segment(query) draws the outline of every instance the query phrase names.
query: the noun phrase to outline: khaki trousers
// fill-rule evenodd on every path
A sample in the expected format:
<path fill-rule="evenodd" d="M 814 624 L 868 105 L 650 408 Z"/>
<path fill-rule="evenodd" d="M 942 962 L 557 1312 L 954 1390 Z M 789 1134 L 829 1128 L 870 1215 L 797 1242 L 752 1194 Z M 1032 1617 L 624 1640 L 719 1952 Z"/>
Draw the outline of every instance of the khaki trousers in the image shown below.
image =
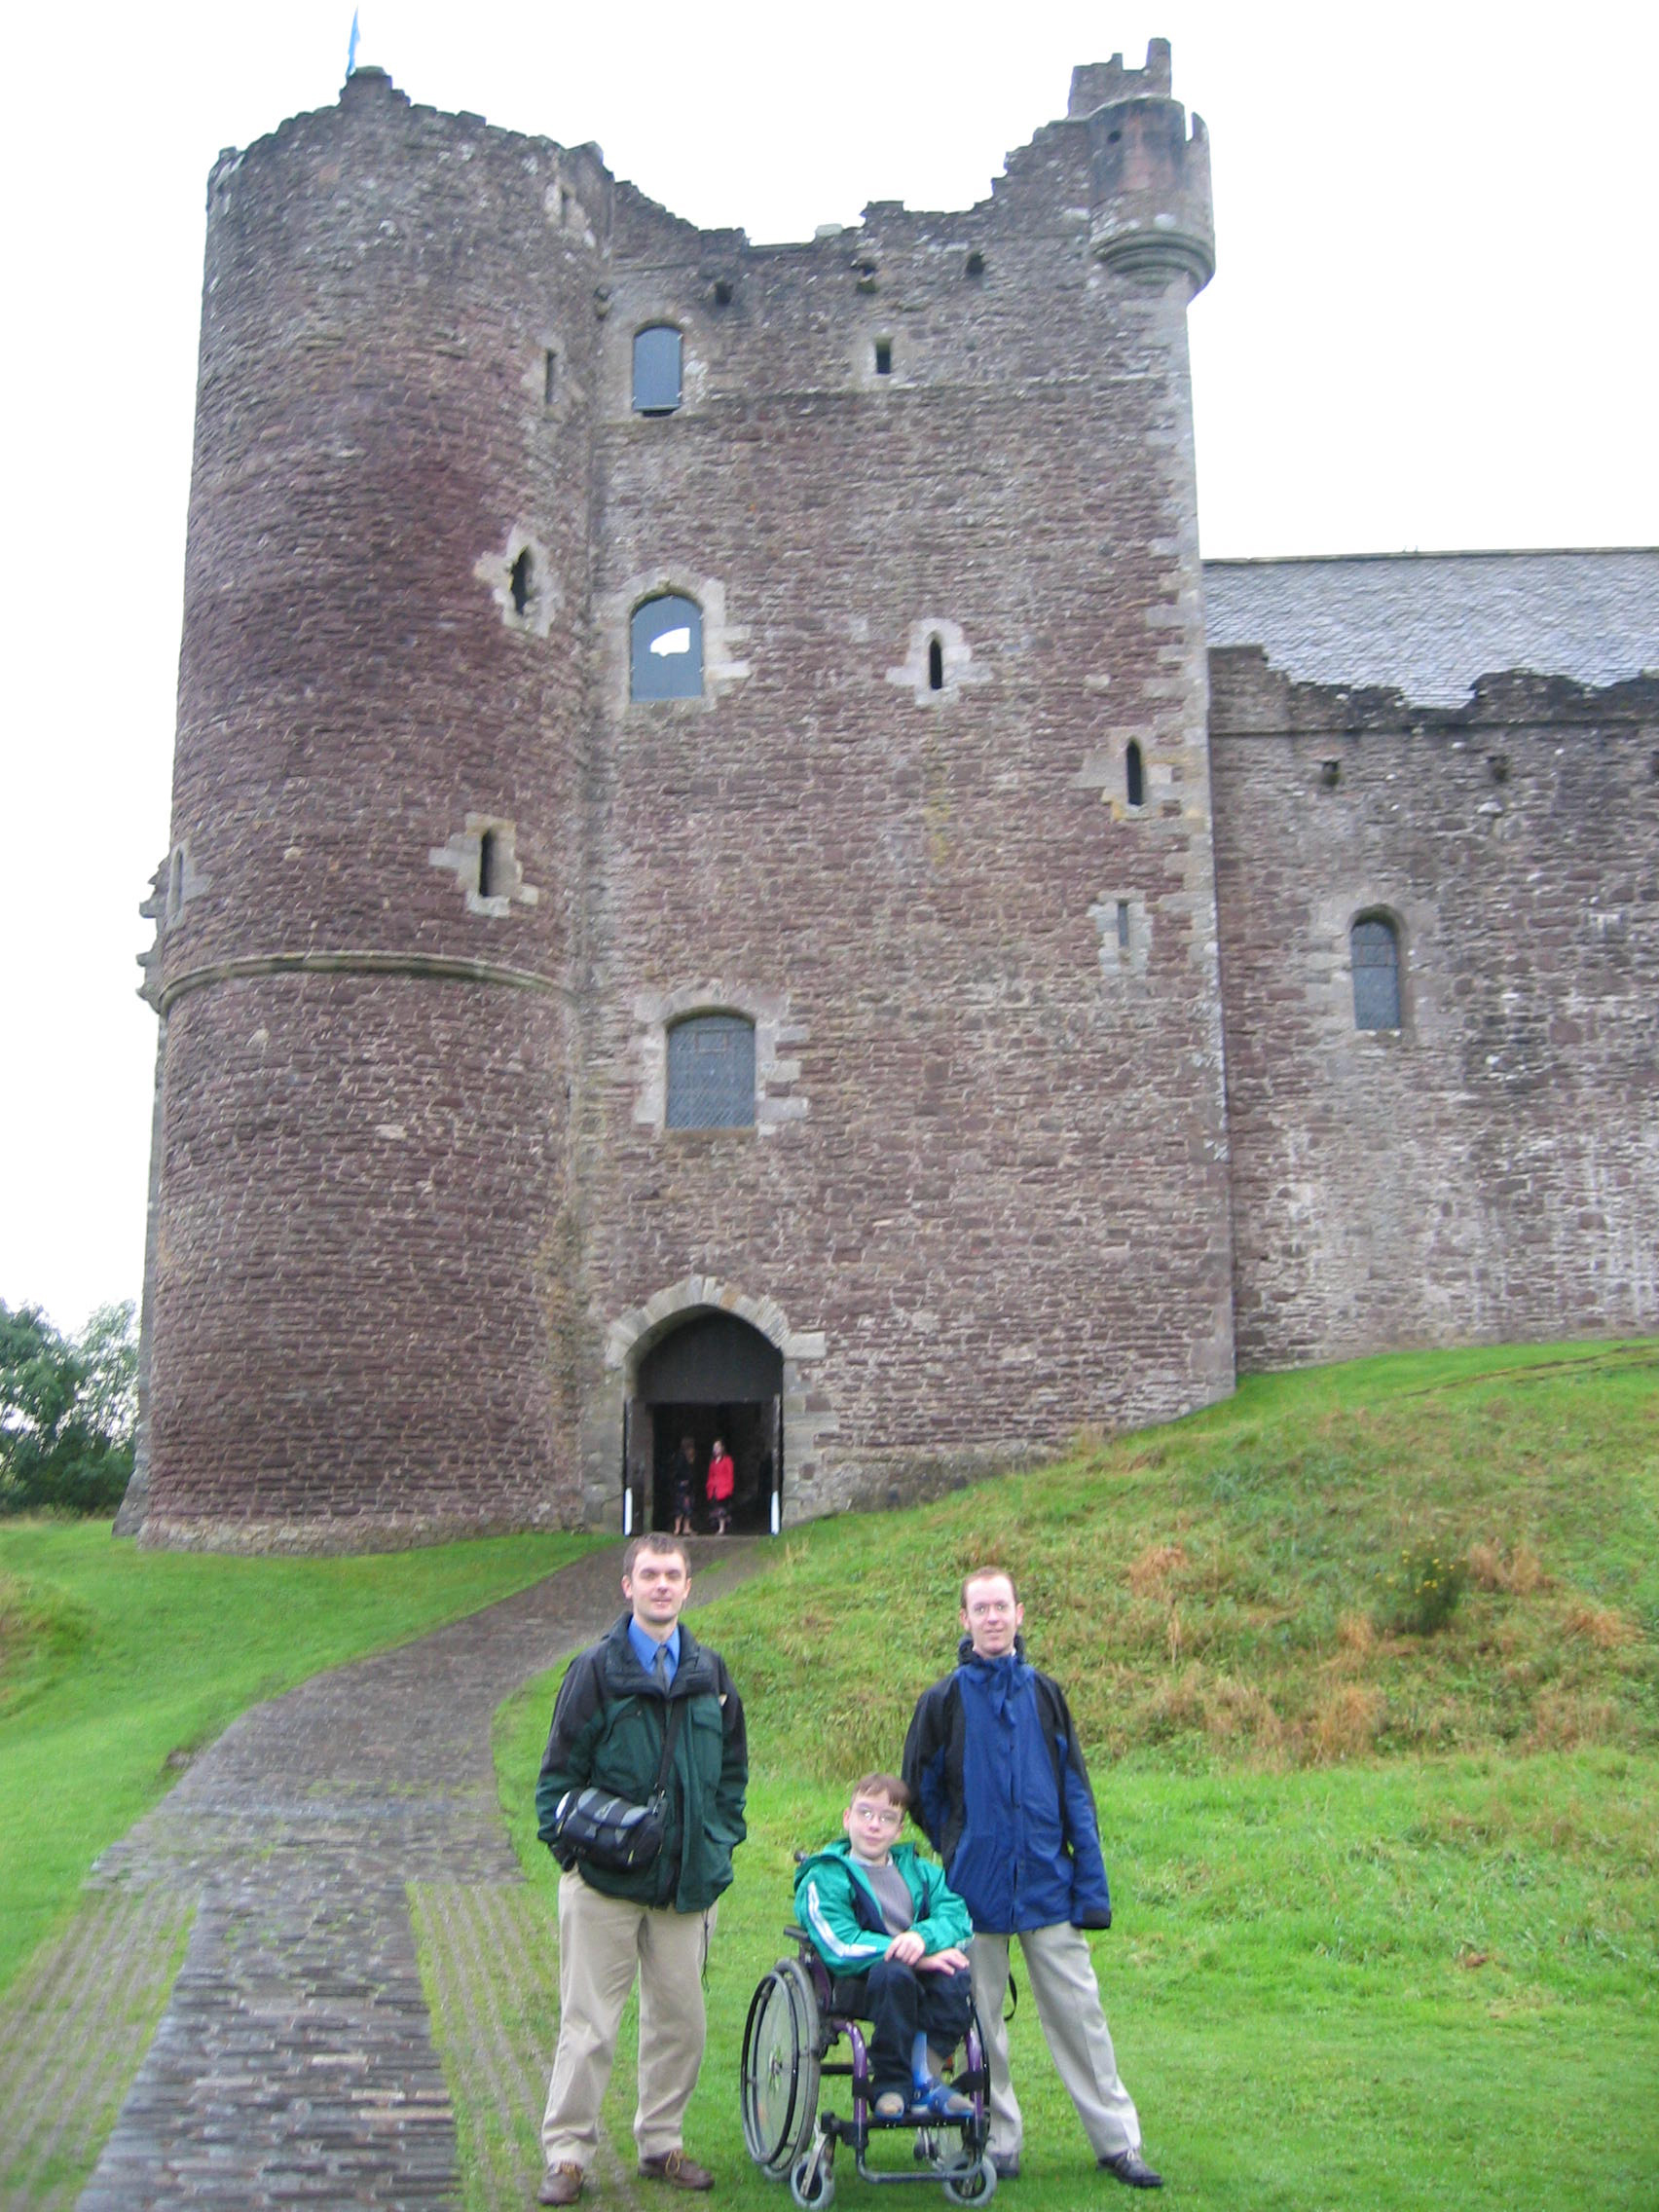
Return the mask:
<path fill-rule="evenodd" d="M 640 2157 L 656 2157 L 682 2147 L 682 2118 L 697 2079 L 706 2037 L 702 1974 L 718 1908 L 700 1914 L 649 1908 L 605 1896 L 570 1869 L 558 1885 L 561 2025 L 542 2127 L 542 2150 L 547 2165 L 571 2162 L 588 2170 L 595 2158 L 601 2106 L 609 2079 L 621 2013 L 637 1972 L 640 1986 L 638 2099 L 633 2130 Z"/>
<path fill-rule="evenodd" d="M 1063 1923 L 1024 1932 L 1017 1936 L 1045 2038 L 1096 2157 L 1140 2149 L 1142 2137 L 1135 2108 L 1118 2074 L 1087 1937 L 1083 1932 Z M 989 2076 L 989 2149 L 998 2156 L 1018 2155 L 1022 2142 L 1022 2120 L 1010 2076 L 1007 2030 L 1002 2015 L 1010 1970 L 1010 1936 L 977 1933 L 969 1946 L 975 2004 L 986 2048 Z"/>

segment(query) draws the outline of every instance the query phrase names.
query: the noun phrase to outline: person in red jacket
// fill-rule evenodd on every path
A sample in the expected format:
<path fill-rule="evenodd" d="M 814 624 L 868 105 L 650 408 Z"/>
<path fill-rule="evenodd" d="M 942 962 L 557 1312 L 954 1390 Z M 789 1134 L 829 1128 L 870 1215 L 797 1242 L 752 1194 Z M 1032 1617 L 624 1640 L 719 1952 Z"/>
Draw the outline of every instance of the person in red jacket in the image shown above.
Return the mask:
<path fill-rule="evenodd" d="M 730 1506 L 735 1481 L 733 1461 L 725 1450 L 722 1440 L 717 1437 L 714 1442 L 706 1482 L 706 1494 L 714 1519 L 715 1532 L 722 1535 L 729 1532 Z"/>

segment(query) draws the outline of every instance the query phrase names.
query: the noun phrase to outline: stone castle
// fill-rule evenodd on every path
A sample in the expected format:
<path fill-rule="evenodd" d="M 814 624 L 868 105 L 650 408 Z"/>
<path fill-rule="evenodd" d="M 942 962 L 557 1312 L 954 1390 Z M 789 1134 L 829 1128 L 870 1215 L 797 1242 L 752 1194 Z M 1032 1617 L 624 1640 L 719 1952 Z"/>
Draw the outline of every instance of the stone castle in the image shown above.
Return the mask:
<path fill-rule="evenodd" d="M 1186 316 L 1213 265 L 1207 136 L 1174 100 L 1162 43 L 1075 73 L 1068 106 L 966 213 L 871 203 L 859 227 L 774 248 L 686 225 L 576 150 L 413 105 L 376 70 L 211 172 L 170 850 L 155 880 L 146 991 L 161 1017 L 138 1468 L 121 1522 L 152 1542 L 365 1548 L 520 1526 L 663 1526 L 680 1440 L 732 1447 L 742 1528 L 911 1496 L 1059 1448 L 1074 1432 L 1170 1418 L 1229 1392 L 1236 1372 L 1410 1346 L 1659 1325 L 1659 555 L 1627 553 L 1199 564 Z"/>

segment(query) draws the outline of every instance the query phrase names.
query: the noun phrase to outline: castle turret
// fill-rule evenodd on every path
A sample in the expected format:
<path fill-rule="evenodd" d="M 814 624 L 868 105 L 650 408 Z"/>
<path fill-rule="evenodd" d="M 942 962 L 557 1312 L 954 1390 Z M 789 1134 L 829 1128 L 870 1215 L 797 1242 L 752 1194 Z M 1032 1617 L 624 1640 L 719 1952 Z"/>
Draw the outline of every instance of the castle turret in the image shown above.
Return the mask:
<path fill-rule="evenodd" d="M 1171 95 L 1171 51 L 1167 40 L 1152 40 L 1143 70 L 1125 69 L 1120 54 L 1107 63 L 1083 66 L 1074 72 L 1067 116 L 1088 121 L 1092 172 L 1090 239 L 1092 251 L 1105 266 L 1131 277 L 1159 283 L 1185 275 L 1195 297 L 1214 273 L 1214 233 L 1207 131 L 1196 114 L 1189 135 L 1184 108 Z"/>
<path fill-rule="evenodd" d="M 172 819 L 146 991 L 164 1017 L 160 1167 L 151 1239 L 146 1538 L 177 1541 L 359 1542 L 570 1520 L 576 1510 L 567 1292 L 573 1267 L 568 1198 L 571 965 L 577 957 L 596 285 L 610 187 L 596 158 L 412 106 L 379 70 L 361 70 L 339 101 L 217 163 L 211 175 Z"/>

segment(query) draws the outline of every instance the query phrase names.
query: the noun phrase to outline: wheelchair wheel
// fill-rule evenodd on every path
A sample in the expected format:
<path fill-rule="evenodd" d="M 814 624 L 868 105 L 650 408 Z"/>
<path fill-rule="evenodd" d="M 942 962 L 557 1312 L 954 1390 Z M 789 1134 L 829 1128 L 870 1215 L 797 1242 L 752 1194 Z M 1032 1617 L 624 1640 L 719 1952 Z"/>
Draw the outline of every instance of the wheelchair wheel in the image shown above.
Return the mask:
<path fill-rule="evenodd" d="M 811 1980 L 798 1960 L 781 1960 L 758 1984 L 749 2010 L 741 2061 L 740 2093 L 745 2143 L 752 2159 L 773 2178 L 782 2178 L 802 2162 L 810 2145 L 817 2114 L 821 2060 L 819 2012 Z"/>
<path fill-rule="evenodd" d="M 985 2154 L 964 2171 L 959 2171 L 944 2179 L 942 2189 L 946 2200 L 953 2205 L 968 2207 L 984 2206 L 995 2192 L 998 2176 L 989 2157 Z"/>
<path fill-rule="evenodd" d="M 791 2194 L 795 2204 L 805 2212 L 828 2212 L 834 2200 L 835 2183 L 829 2157 L 825 2156 L 825 2146 L 821 2144 L 818 2149 L 803 2156 L 795 2161 L 790 2172 Z"/>

